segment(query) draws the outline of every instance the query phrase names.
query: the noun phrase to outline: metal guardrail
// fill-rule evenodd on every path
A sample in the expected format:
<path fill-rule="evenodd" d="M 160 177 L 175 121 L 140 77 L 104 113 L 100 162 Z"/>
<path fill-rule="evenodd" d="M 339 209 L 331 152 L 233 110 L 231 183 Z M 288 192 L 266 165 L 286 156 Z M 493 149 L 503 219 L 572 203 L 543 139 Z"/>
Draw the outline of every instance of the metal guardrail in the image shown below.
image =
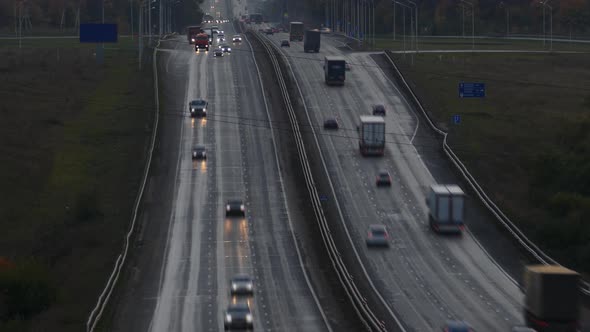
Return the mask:
<path fill-rule="evenodd" d="M 366 300 L 354 282 L 343 261 L 335 243 L 331 235 L 331 232 L 322 208 L 318 192 L 313 179 L 310 165 L 308 160 L 301 133 L 290 98 L 289 92 L 283 77 L 282 72 L 273 47 L 265 39 L 260 37 L 257 33 L 251 33 L 264 47 L 272 63 L 290 121 L 293 133 L 295 137 L 296 146 L 305 180 L 306 186 L 309 192 L 313 207 L 314 212 L 319 225 L 321 236 L 337 276 L 356 312 L 362 321 L 366 328 L 372 331 L 386 331 L 384 324 L 372 311 L 368 306 Z"/>
<path fill-rule="evenodd" d="M 403 83 L 403 87 L 411 96 L 432 129 L 443 137 L 443 150 L 447 156 L 459 171 L 486 207 L 523 247 L 527 251 L 537 260 L 541 263 L 547 265 L 560 265 L 558 262 L 545 253 L 527 237 L 523 233 L 501 210 L 489 197 L 481 187 L 473 176 L 447 143 L 448 133 L 442 130 L 436 126 L 427 113 L 413 90 L 407 82 L 387 50 L 384 53 Z M 581 290 L 585 295 L 590 296 L 590 283 L 583 280 Z"/>
<path fill-rule="evenodd" d="M 139 206 L 141 202 L 147 181 L 148 176 L 156 140 L 159 118 L 158 114 L 159 110 L 158 83 L 156 56 L 159 43 L 154 49 L 153 58 L 155 101 L 156 106 L 155 111 L 154 124 L 149 151 L 143 174 L 142 182 L 135 201 L 131 223 L 128 233 L 126 235 L 122 252 L 117 258 L 112 272 L 105 286 L 87 320 L 86 325 L 86 332 L 93 332 L 102 316 L 118 280 L 126 260 L 130 244 L 130 239 L 133 234 L 139 210 Z"/>

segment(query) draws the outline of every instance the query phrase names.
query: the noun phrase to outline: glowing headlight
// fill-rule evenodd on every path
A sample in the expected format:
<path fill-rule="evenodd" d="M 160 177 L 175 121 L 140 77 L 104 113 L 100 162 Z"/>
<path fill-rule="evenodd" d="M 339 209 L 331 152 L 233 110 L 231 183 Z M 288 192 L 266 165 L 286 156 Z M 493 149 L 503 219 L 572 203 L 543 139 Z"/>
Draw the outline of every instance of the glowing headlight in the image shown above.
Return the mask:
<path fill-rule="evenodd" d="M 226 211 L 230 211 L 230 207 L 228 204 L 226 207 Z"/>
<path fill-rule="evenodd" d="M 195 109 L 191 108 L 191 113 L 194 113 L 195 111 Z"/>
<path fill-rule="evenodd" d="M 232 284 L 232 288 L 234 291 L 237 290 L 237 284 L 233 283 Z"/>
<path fill-rule="evenodd" d="M 253 322 L 252 321 L 252 316 L 251 314 L 247 314 L 246 317 L 246 321 L 249 323 Z"/>
<path fill-rule="evenodd" d="M 225 318 L 226 322 L 231 323 L 232 319 L 231 315 L 230 314 L 226 314 Z"/>
<path fill-rule="evenodd" d="M 231 48 L 226 49 L 229 51 L 231 51 Z"/>
<path fill-rule="evenodd" d="M 253 288 L 252 284 L 247 284 L 247 289 L 250 290 Z"/>
<path fill-rule="evenodd" d="M 240 205 L 240 210 L 243 211 L 244 211 L 244 205 L 242 205 L 244 204 Z"/>
<path fill-rule="evenodd" d="M 195 39 L 193 38 L 190 40 L 193 42 L 195 42 Z"/>

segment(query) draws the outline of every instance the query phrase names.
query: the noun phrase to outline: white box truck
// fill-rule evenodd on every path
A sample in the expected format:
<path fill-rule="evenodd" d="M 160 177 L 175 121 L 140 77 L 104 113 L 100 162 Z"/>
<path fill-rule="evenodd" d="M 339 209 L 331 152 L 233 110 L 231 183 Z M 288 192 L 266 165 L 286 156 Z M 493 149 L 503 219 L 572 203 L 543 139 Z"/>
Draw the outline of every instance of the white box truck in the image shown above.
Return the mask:
<path fill-rule="evenodd" d="M 360 151 L 363 156 L 372 155 L 382 156 L 384 154 L 385 144 L 385 122 L 383 118 L 378 116 L 360 116 L 359 136 L 359 147 Z"/>
<path fill-rule="evenodd" d="M 457 233 L 461 234 L 464 228 L 464 193 L 460 187 L 456 185 L 437 185 L 431 185 L 426 201 L 429 211 L 429 223 L 431 228 L 438 233 Z"/>

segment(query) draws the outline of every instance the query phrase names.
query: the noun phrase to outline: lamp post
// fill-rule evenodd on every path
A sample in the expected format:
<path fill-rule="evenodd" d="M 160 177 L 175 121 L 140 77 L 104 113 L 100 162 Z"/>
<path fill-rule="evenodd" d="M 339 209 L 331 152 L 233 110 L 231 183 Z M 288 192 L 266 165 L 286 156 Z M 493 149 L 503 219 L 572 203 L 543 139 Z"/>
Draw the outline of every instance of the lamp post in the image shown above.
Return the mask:
<path fill-rule="evenodd" d="M 418 37 L 418 8 L 417 4 L 413 1 L 409 0 L 407 0 L 409 3 L 415 7 L 415 31 L 414 29 L 415 35 L 414 33 L 415 42 L 414 42 L 416 53 L 418 52 L 418 43 L 417 45 Z"/>
<path fill-rule="evenodd" d="M 474 5 L 473 3 L 466 0 L 461 0 L 461 2 L 470 6 L 471 6 L 472 16 L 472 50 L 474 50 Z"/>

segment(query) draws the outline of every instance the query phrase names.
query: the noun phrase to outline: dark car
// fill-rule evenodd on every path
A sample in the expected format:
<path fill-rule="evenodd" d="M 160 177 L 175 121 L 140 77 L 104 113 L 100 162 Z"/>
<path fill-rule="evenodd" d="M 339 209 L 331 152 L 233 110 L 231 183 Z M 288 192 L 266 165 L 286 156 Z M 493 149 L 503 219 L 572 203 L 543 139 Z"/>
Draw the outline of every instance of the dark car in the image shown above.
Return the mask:
<path fill-rule="evenodd" d="M 206 109 L 208 105 L 208 102 L 204 100 L 200 99 L 196 100 L 194 100 L 189 103 L 189 110 L 191 117 L 202 117 L 206 116 Z"/>
<path fill-rule="evenodd" d="M 193 150 L 192 155 L 192 159 L 194 160 L 205 159 L 207 158 L 206 154 L 206 150 L 205 146 L 199 145 L 197 145 Z"/>
<path fill-rule="evenodd" d="M 283 47 L 290 47 L 290 41 L 285 39 L 284 39 L 280 41 L 282 42 L 281 43 L 280 46 Z"/>
<path fill-rule="evenodd" d="M 380 105 L 373 105 L 373 115 L 378 116 L 384 116 L 386 115 L 386 111 L 384 105 L 378 104 Z"/>
<path fill-rule="evenodd" d="M 230 291 L 232 295 L 237 294 L 248 294 L 252 295 L 254 293 L 253 286 L 253 282 L 252 278 L 244 274 L 234 276 L 231 280 L 231 291 Z"/>
<path fill-rule="evenodd" d="M 234 35 L 232 40 L 235 44 L 236 43 L 242 42 L 242 37 L 239 35 Z"/>
<path fill-rule="evenodd" d="M 389 236 L 386 229 L 385 225 L 370 225 L 368 231 L 367 240 L 366 238 L 366 243 L 368 247 L 389 247 Z"/>
<path fill-rule="evenodd" d="M 392 182 L 392 180 L 391 176 L 389 172 L 384 170 L 380 170 L 376 178 L 376 185 L 379 186 L 391 186 Z"/>
<path fill-rule="evenodd" d="M 326 118 L 323 125 L 324 129 L 338 129 L 339 127 L 338 121 L 334 118 Z"/>
<path fill-rule="evenodd" d="M 265 28 L 265 33 L 268 35 L 273 35 L 274 33 L 273 29 L 271 28 L 267 28 L 266 30 Z"/>
<path fill-rule="evenodd" d="M 245 216 L 245 207 L 242 200 L 228 200 L 227 204 L 226 205 L 226 216 L 238 215 L 239 216 Z"/>
<path fill-rule="evenodd" d="M 225 53 L 231 53 L 231 47 L 229 45 L 225 44 L 224 44 L 220 46 L 221 50 Z"/>
<path fill-rule="evenodd" d="M 474 332 L 474 330 L 468 323 L 461 321 L 447 321 L 445 325 L 442 330 L 442 331 L 447 332 Z"/>
<path fill-rule="evenodd" d="M 223 57 L 224 53 L 222 49 L 220 48 L 214 50 L 214 57 Z"/>
<path fill-rule="evenodd" d="M 241 302 L 240 303 L 230 304 L 227 308 L 224 315 L 224 330 L 235 329 L 253 329 L 253 319 L 251 311 L 247 303 Z"/>

